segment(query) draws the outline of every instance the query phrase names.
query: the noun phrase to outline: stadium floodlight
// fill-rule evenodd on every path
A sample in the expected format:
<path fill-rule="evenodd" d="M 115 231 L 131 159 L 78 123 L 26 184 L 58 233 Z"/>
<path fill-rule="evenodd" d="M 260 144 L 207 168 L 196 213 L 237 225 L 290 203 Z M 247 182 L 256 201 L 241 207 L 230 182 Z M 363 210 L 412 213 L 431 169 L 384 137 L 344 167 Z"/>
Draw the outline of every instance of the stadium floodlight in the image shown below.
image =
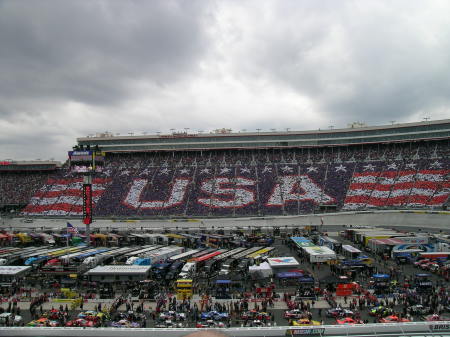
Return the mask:
<path fill-rule="evenodd" d="M 259 132 L 258 133 L 262 130 L 259 128 L 255 129 Z"/>
<path fill-rule="evenodd" d="M 290 128 L 285 128 L 286 131 L 289 132 Z"/>
<path fill-rule="evenodd" d="M 131 136 L 133 136 L 135 134 L 132 132 L 127 133 Z"/>
<path fill-rule="evenodd" d="M 329 128 L 331 131 L 334 127 L 334 125 L 330 125 Z"/>

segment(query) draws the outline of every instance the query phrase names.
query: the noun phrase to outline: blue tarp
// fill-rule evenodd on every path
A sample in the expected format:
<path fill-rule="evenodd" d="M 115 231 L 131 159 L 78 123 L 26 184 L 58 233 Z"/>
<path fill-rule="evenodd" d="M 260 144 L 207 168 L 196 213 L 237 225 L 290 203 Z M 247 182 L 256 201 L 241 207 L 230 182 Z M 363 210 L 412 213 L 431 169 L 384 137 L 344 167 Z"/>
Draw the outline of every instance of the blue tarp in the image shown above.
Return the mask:
<path fill-rule="evenodd" d="M 391 277 L 387 274 L 373 274 L 372 278 L 373 276 L 373 278 L 386 279 L 390 278 Z"/>
<path fill-rule="evenodd" d="M 299 277 L 299 282 L 302 283 L 310 283 L 314 282 L 314 278 L 310 277 L 301 277 L 300 279 Z"/>
<path fill-rule="evenodd" d="M 275 275 L 279 278 L 298 278 L 303 277 L 303 274 L 298 272 L 280 272 L 282 273 L 278 273 Z"/>
<path fill-rule="evenodd" d="M 230 284 L 231 282 L 231 280 L 216 280 L 216 284 Z"/>

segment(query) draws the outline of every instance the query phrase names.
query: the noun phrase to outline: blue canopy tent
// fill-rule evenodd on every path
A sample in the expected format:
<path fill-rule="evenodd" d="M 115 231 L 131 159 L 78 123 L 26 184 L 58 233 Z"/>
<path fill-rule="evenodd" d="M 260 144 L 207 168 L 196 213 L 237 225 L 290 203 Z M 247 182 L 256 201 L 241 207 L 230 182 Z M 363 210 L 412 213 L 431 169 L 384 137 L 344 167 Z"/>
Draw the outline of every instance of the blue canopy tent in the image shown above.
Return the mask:
<path fill-rule="evenodd" d="M 301 277 L 300 279 L 299 277 L 299 282 L 302 283 L 314 283 L 314 278 L 312 277 Z"/>

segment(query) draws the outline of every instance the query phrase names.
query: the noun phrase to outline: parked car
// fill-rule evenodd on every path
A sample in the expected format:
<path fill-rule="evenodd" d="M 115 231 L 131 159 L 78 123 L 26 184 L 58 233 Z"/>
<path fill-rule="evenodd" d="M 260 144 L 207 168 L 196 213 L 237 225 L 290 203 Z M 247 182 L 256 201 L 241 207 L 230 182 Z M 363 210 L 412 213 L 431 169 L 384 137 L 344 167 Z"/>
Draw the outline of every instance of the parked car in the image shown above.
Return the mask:
<path fill-rule="evenodd" d="M 98 325 L 94 320 L 88 320 L 80 318 L 78 319 L 72 320 L 67 322 L 66 325 L 68 327 L 94 327 Z"/>
<path fill-rule="evenodd" d="M 155 327 L 158 328 L 181 328 L 183 327 L 183 323 L 177 323 L 171 320 L 166 320 L 161 322 L 159 322 L 155 324 Z"/>
<path fill-rule="evenodd" d="M 196 328 L 224 328 L 225 326 L 226 325 L 222 322 L 216 322 L 212 320 L 206 320 L 208 321 L 198 322 L 197 321 Z"/>
<path fill-rule="evenodd" d="M 123 319 L 124 320 L 114 321 L 111 323 L 111 327 L 120 328 L 139 328 L 140 326 L 140 324 L 136 322 L 133 322 Z"/>
<path fill-rule="evenodd" d="M 13 317 L 13 314 L 8 312 L 3 312 L 5 313 L 0 314 L 0 324 L 6 324 L 7 320 L 11 325 L 11 321 Z M 18 315 L 14 315 L 14 319 L 12 323 L 12 325 L 20 325 L 22 322 L 23 321 L 22 316 Z"/>
<path fill-rule="evenodd" d="M 354 312 L 350 310 L 339 307 L 335 307 L 337 308 L 334 308 L 327 310 L 326 315 L 329 317 L 335 317 L 333 318 L 340 317 L 344 317 L 353 316 L 354 314 Z"/>
<path fill-rule="evenodd" d="M 103 321 L 107 319 L 106 314 L 102 312 L 92 311 L 83 311 L 85 312 L 81 312 L 78 314 L 78 318 L 83 319 L 94 321 Z"/>
<path fill-rule="evenodd" d="M 336 320 L 339 325 L 348 325 L 359 324 L 363 324 L 362 320 L 358 320 L 350 317 L 344 317 L 346 318 L 338 319 Z"/>
<path fill-rule="evenodd" d="M 219 320 L 227 319 L 229 317 L 228 313 L 224 312 L 212 311 L 208 311 L 210 312 L 205 312 L 201 313 L 201 319 L 204 320 L 209 320 L 211 319 L 216 321 Z"/>
<path fill-rule="evenodd" d="M 414 315 L 422 315 L 429 314 L 431 310 L 429 307 L 426 307 L 420 304 L 418 304 L 410 307 L 411 313 Z"/>
<path fill-rule="evenodd" d="M 297 309 L 295 309 L 291 310 L 285 311 L 284 316 L 284 318 L 289 319 L 296 319 L 300 318 L 306 314 L 301 310 Z"/>
<path fill-rule="evenodd" d="M 261 327 L 270 326 L 270 323 L 265 323 L 265 322 L 261 320 L 256 319 L 254 320 L 253 320 L 249 322 L 249 326 L 254 327 Z"/>
<path fill-rule="evenodd" d="M 43 317 L 36 320 L 34 320 L 28 323 L 27 326 L 34 327 L 56 327 L 60 326 L 60 322 L 56 320 L 51 320 L 47 318 Z"/>
<path fill-rule="evenodd" d="M 159 319 L 162 320 L 167 321 L 165 320 L 178 321 L 182 321 L 186 320 L 186 314 L 184 313 L 180 313 L 173 311 L 167 311 L 160 314 Z"/>
<path fill-rule="evenodd" d="M 380 305 L 380 306 L 373 307 L 373 308 L 369 310 L 369 315 L 374 316 L 379 316 L 384 317 L 392 314 L 393 313 L 393 309 L 383 306 Z"/>
<path fill-rule="evenodd" d="M 436 314 L 432 314 L 425 317 L 423 318 L 427 321 L 450 321 L 450 317 L 444 317 L 440 315 Z"/>
<path fill-rule="evenodd" d="M 250 310 L 252 311 L 247 311 L 241 314 L 241 319 L 246 320 L 254 319 L 261 320 L 269 320 L 271 319 L 271 315 L 269 313 L 265 312 L 259 312 L 255 310 Z"/>
<path fill-rule="evenodd" d="M 291 321 L 290 325 L 295 326 L 317 326 L 322 324 L 318 321 L 310 320 L 307 318 L 302 318 L 298 320 L 295 320 Z"/>

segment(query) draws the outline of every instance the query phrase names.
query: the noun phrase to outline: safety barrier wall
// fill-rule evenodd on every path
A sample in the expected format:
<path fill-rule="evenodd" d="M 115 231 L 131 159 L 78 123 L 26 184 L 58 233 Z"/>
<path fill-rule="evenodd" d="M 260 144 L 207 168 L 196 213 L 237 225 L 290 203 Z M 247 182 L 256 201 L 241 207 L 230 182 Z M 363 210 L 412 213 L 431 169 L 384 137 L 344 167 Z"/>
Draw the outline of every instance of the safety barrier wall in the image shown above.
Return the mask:
<path fill-rule="evenodd" d="M 288 327 L 242 328 L 218 329 L 231 337 L 273 336 L 304 335 L 341 336 L 356 335 L 363 336 L 374 336 L 386 334 L 403 336 L 407 335 L 424 334 L 430 335 L 437 334 L 441 334 L 450 332 L 450 321 L 442 321 L 440 322 L 417 322 L 393 324 L 339 325 L 331 325 L 308 327 Z M 125 335 L 135 337 L 181 337 L 198 330 L 193 328 L 185 329 L 125 329 L 103 328 L 38 328 L 16 327 L 6 328 L 1 326 L 0 331 L 0 336 L 15 336 L 19 337 L 24 336 L 62 337 L 120 337 Z M 292 329 L 292 333 L 288 331 Z"/>
<path fill-rule="evenodd" d="M 165 228 L 194 229 L 205 228 L 232 227 L 239 226 L 243 228 L 250 226 L 261 226 L 266 227 L 277 226 L 306 225 L 313 224 L 320 225 L 322 217 L 325 226 L 332 225 L 363 225 L 386 226 L 403 226 L 423 228 L 425 227 L 445 230 L 449 230 L 450 216 L 450 212 L 438 211 L 422 211 L 391 210 L 387 211 L 346 212 L 296 216 L 285 216 L 233 218 L 197 219 L 140 220 L 109 220 L 97 219 L 91 226 L 92 228 L 109 229 L 113 228 L 124 229 L 130 229 L 151 228 L 155 230 Z M 50 228 L 61 228 L 66 227 L 67 219 L 33 219 L 32 222 L 25 222 L 23 218 L 4 218 L 0 220 L 0 226 L 4 228 L 37 228 L 41 227 Z M 68 219 L 75 226 L 85 227 L 79 218 Z"/>

